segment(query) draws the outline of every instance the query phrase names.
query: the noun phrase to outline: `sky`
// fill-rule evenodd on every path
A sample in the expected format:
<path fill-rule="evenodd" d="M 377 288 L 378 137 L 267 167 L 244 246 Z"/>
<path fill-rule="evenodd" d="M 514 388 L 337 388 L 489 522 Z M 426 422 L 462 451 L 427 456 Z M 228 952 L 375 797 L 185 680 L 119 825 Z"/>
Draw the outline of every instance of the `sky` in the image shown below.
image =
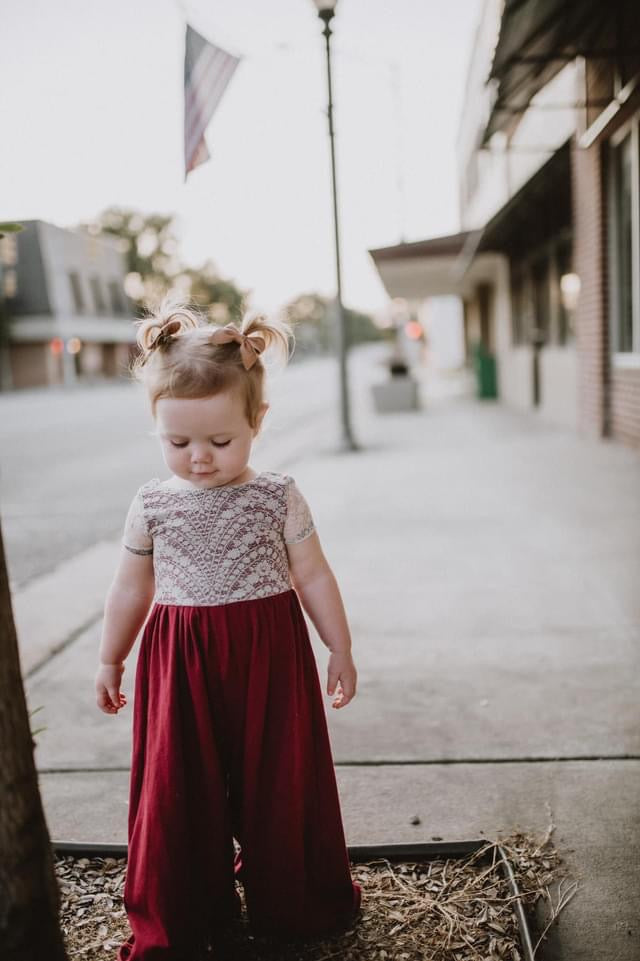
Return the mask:
<path fill-rule="evenodd" d="M 132 207 L 145 213 L 173 214 L 183 260 L 194 267 L 211 258 L 221 274 L 251 293 L 251 306 L 273 311 L 299 294 L 316 291 L 329 297 L 336 293 L 324 41 L 313 0 L 3 0 L 0 76 L 0 167 L 1 219 L 42 219 L 67 228 L 96 217 L 108 206 Z M 467 67 L 482 0 L 338 0 L 332 38 L 338 190 L 344 302 L 352 308 L 380 313 L 389 301 L 367 250 L 452 232 L 459 228 L 455 144 Z M 206 38 L 242 58 L 205 135 L 212 158 L 183 179 L 183 66 L 185 19 Z"/>

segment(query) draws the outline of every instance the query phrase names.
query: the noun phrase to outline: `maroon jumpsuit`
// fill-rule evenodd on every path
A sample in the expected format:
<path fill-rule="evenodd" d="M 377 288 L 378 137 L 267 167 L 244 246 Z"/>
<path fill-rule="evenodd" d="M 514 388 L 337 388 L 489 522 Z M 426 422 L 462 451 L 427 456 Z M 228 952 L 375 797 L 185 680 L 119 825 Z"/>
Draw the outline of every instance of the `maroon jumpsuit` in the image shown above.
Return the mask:
<path fill-rule="evenodd" d="M 132 757 L 128 825 L 128 863 L 123 899 L 133 935 L 118 950 L 118 961 L 186 961 L 240 913 L 240 902 L 235 882 L 233 837 L 241 847 L 240 877 L 252 932 L 287 937 L 315 937 L 345 929 L 359 910 L 361 891 L 351 878 L 321 688 L 303 612 L 290 580 L 286 545 L 308 537 L 315 528 L 306 502 L 291 476 L 263 471 L 245 484 L 208 488 L 177 488 L 155 479 L 140 487 L 130 507 L 123 541 L 131 551 L 152 554 L 157 593 L 141 637 L 135 680 Z"/>

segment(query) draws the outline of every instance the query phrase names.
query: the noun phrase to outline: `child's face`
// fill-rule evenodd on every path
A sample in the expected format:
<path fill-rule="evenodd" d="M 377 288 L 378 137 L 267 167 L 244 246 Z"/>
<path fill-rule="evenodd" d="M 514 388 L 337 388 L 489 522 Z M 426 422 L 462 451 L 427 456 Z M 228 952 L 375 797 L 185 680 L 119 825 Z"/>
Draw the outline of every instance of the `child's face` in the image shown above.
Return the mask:
<path fill-rule="evenodd" d="M 156 426 L 166 464 L 175 475 L 198 487 L 214 487 L 233 482 L 243 474 L 248 463 L 252 443 L 268 406 L 265 402 L 260 409 L 256 429 L 251 428 L 246 419 L 242 402 L 235 392 L 225 392 L 208 397 L 195 399 L 177 398 L 160 398 L 156 405 Z"/>

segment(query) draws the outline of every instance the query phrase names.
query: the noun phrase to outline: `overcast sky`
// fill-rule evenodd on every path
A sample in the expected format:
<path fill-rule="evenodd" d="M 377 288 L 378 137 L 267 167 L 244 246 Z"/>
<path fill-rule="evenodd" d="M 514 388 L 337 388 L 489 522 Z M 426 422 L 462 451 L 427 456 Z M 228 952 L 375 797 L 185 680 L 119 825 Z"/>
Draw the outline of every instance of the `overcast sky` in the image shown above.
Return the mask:
<path fill-rule="evenodd" d="M 3 0 L 0 70 L 0 163 L 1 219 L 42 219 L 67 227 L 92 218 L 109 205 L 131 206 L 144 212 L 175 213 L 183 258 L 194 266 L 211 257 L 222 273 L 253 293 L 253 306 L 272 310 L 303 291 L 335 292 L 323 36 L 312 0 L 62 0 Z M 366 250 L 458 230 L 455 142 L 467 64 L 482 0 L 339 0 L 334 21 L 335 114 L 345 302 L 355 308 L 379 310 L 388 300 Z M 211 159 L 183 180 L 183 68 L 185 12 L 197 31 L 243 58 L 206 133 Z"/>

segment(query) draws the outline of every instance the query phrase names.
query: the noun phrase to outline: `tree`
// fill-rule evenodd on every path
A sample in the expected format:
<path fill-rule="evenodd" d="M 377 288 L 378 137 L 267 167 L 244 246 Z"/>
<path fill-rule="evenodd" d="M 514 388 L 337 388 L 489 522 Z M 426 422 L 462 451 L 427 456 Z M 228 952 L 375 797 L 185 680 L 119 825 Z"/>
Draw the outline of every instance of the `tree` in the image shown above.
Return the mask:
<path fill-rule="evenodd" d="M 335 312 L 335 302 L 317 293 L 307 293 L 297 297 L 284 308 L 287 318 L 293 325 L 296 338 L 296 350 L 303 355 L 309 353 L 328 353 L 332 351 L 334 342 Z M 364 342 L 386 338 L 388 334 L 376 326 L 369 315 L 345 307 L 345 320 L 347 328 L 347 342 L 349 346 Z"/>
<path fill-rule="evenodd" d="M 117 239 L 119 248 L 126 257 L 128 273 L 125 282 L 126 292 L 138 307 L 157 300 L 170 289 L 176 290 L 178 295 L 207 309 L 210 320 L 223 323 L 241 316 L 245 305 L 246 293 L 238 289 L 232 281 L 221 279 L 213 261 L 207 260 L 199 267 L 184 266 L 179 256 L 179 244 L 174 232 L 174 215 L 144 214 L 128 208 L 110 207 L 103 211 L 96 220 L 78 226 L 95 236 L 107 234 Z"/>
<path fill-rule="evenodd" d="M 202 308 L 208 308 L 209 319 L 216 323 L 224 324 L 231 321 L 239 321 L 246 307 L 246 293 L 239 290 L 233 282 L 221 279 L 214 264 L 211 260 L 207 260 L 200 268 L 184 268 L 179 276 L 188 280 L 188 299 Z"/>
<path fill-rule="evenodd" d="M 19 654 L 2 534 L 0 527 L 0 957 L 5 961 L 68 961 L 59 922 L 59 895 L 50 839 L 42 805 L 33 753 L 34 746 L 21 674 Z M 20 225 L 0 224 L 0 235 L 21 229 Z"/>

